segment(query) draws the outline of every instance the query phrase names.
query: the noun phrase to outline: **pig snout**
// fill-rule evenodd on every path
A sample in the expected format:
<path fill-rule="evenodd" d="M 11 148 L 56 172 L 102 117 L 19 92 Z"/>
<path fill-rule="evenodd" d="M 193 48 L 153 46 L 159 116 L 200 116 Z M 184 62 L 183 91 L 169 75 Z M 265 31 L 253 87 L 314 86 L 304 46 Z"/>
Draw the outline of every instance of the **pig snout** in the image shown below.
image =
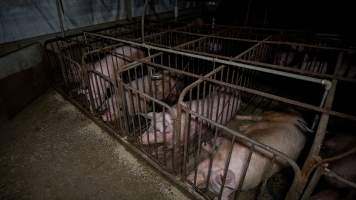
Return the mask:
<path fill-rule="evenodd" d="M 146 145 L 156 143 L 162 143 L 164 142 L 164 138 L 163 138 L 161 133 L 157 131 L 155 132 L 145 132 L 141 135 L 142 143 L 142 144 Z"/>
<path fill-rule="evenodd" d="M 146 131 L 141 135 L 142 143 L 142 144 L 146 145 L 151 144 L 168 143 L 166 144 L 169 145 L 169 148 L 172 142 L 173 142 L 172 133 L 167 131 L 166 132 L 156 131 Z"/>

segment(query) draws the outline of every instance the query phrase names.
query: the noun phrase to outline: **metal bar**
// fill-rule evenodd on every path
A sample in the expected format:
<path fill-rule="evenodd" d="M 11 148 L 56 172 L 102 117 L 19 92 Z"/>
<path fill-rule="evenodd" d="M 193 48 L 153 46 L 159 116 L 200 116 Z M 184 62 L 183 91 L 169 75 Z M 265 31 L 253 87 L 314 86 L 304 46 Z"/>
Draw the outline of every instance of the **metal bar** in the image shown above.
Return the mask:
<path fill-rule="evenodd" d="M 353 187 L 355 190 L 356 186 L 356 183 L 350 181 L 344 178 L 333 171 L 327 168 L 323 169 L 325 170 L 324 174 L 327 176 L 332 177 L 330 178 L 334 178 L 343 183 L 348 185 L 349 186 Z"/>
<path fill-rule="evenodd" d="M 234 146 L 235 141 L 235 137 L 232 138 L 231 147 L 229 151 L 228 155 L 227 159 L 228 158 L 225 163 L 223 174 L 221 188 L 219 192 L 218 198 L 221 199 L 226 181 L 227 175 L 228 170 L 231 159 L 232 153 Z"/>
<path fill-rule="evenodd" d="M 222 33 L 226 30 L 219 31 L 218 33 L 213 34 L 209 34 L 197 33 L 189 32 L 178 30 L 174 30 L 174 32 L 190 35 L 205 37 L 220 39 L 230 40 L 233 41 L 250 42 L 260 42 L 261 40 L 250 39 L 242 38 L 231 37 L 221 36 L 217 35 Z"/>
<path fill-rule="evenodd" d="M 259 42 L 251 47 L 247 49 L 235 57 L 233 58 L 238 59 L 239 59 L 247 53 L 254 49 L 264 43 L 262 43 L 262 42 L 271 38 L 273 36 L 269 36 L 267 37 L 263 40 Z"/>
<path fill-rule="evenodd" d="M 249 0 L 248 2 L 246 14 L 245 21 L 244 25 L 246 26 L 248 24 L 250 12 L 250 8 L 251 6 L 252 0 Z"/>
<path fill-rule="evenodd" d="M 328 122 L 329 120 L 329 114 L 324 112 L 321 116 L 319 124 L 313 143 L 306 160 L 303 165 L 302 170 L 303 174 L 302 172 L 303 177 L 300 184 L 300 192 L 305 187 L 306 183 L 311 172 L 312 167 L 317 161 L 317 157 L 315 156 L 319 155 L 320 150 L 322 142 L 325 136 Z M 337 82 L 336 80 L 333 80 L 332 88 L 331 89 L 325 103 L 324 108 L 326 110 L 330 110 L 332 106 L 335 94 Z"/>
<path fill-rule="evenodd" d="M 240 199 L 237 197 L 239 197 L 241 189 L 243 188 L 243 184 L 249 167 L 252 155 L 255 150 L 254 144 L 253 143 L 249 149 L 250 149 L 250 150 L 247 157 L 246 162 L 243 167 L 240 179 L 238 184 L 236 190 L 234 197 L 235 200 Z"/>
<path fill-rule="evenodd" d="M 258 197 L 257 198 L 258 200 L 263 199 L 263 195 L 262 195 L 264 192 L 266 188 L 268 179 L 270 176 L 272 172 L 273 167 L 275 163 L 275 160 L 276 158 L 274 154 L 271 160 L 270 165 L 266 165 L 264 171 L 264 173 L 262 177 L 263 177 L 263 182 L 260 188 Z"/>
<path fill-rule="evenodd" d="M 84 32 L 87 34 L 114 40 L 115 41 L 117 41 L 134 45 L 144 47 L 148 49 L 154 49 L 160 51 L 171 53 L 188 56 L 192 57 L 209 61 L 218 62 L 222 64 L 230 65 L 254 70 L 272 74 L 293 78 L 300 80 L 317 83 L 331 87 L 331 82 L 327 80 L 314 78 L 285 72 L 283 72 L 275 70 L 263 68 L 245 64 L 224 60 L 217 58 L 213 58 L 200 55 L 193 54 L 175 50 L 163 48 L 145 44 L 144 43 L 142 44 L 135 42 L 128 41 L 112 37 L 94 33 L 90 33 Z"/>
<path fill-rule="evenodd" d="M 63 19 L 64 14 L 64 10 L 62 0 L 57 0 L 56 3 L 58 17 L 60 24 L 61 31 L 62 35 L 62 37 L 65 37 L 65 31 Z"/>
<path fill-rule="evenodd" d="M 302 69 L 289 67 L 266 63 L 258 61 L 246 60 L 243 58 L 230 58 L 230 60 L 233 60 L 239 62 L 248 64 L 257 65 L 274 69 L 297 73 L 303 75 L 313 76 L 321 78 L 327 78 L 340 80 L 350 82 L 356 83 L 356 79 L 352 78 L 349 78 L 336 75 L 326 74 L 324 72 L 324 74 L 311 71 L 307 71 Z"/>
<path fill-rule="evenodd" d="M 315 171 L 311 179 L 309 185 L 308 183 L 308 187 L 305 190 L 301 198 L 301 200 L 306 200 L 310 199 L 311 194 L 315 191 L 314 190 L 318 183 L 322 175 L 322 168 L 320 167 L 318 167 Z"/>

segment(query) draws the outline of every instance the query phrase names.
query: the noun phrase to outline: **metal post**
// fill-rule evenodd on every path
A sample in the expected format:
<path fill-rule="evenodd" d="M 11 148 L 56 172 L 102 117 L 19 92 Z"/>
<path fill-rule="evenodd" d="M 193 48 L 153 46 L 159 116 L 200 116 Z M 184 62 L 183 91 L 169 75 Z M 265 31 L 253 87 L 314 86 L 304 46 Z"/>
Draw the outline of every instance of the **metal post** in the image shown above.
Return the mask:
<path fill-rule="evenodd" d="M 175 21 L 179 20 L 178 19 L 178 10 L 179 12 L 178 4 L 178 0 L 175 0 L 174 14 Z"/>
<path fill-rule="evenodd" d="M 247 8 L 245 21 L 244 25 L 247 26 L 248 24 L 250 12 L 250 9 L 252 1 L 253 0 L 249 0 L 248 3 Z"/>
<path fill-rule="evenodd" d="M 148 2 L 148 0 L 145 0 L 143 12 L 141 19 L 141 35 L 142 43 L 146 42 L 144 40 L 144 24 L 146 11 Z"/>
<path fill-rule="evenodd" d="M 62 0 L 57 0 L 56 2 L 57 12 L 60 24 L 61 31 L 62 33 L 62 37 L 65 37 L 64 21 L 64 10 Z"/>
<path fill-rule="evenodd" d="M 302 175 L 301 184 L 299 189 L 302 191 L 303 190 L 312 171 L 313 167 L 317 162 L 319 158 L 319 153 L 321 148 L 322 142 L 325 136 L 329 119 L 329 113 L 324 112 L 321 115 L 320 121 L 318 127 L 312 146 L 307 158 L 303 166 L 302 171 Z M 329 110 L 331 109 L 333 102 L 335 94 L 337 84 L 337 80 L 333 80 L 331 89 L 325 103 L 324 109 Z"/>
<path fill-rule="evenodd" d="M 132 0 L 125 0 L 125 10 L 127 13 L 127 19 L 130 20 L 132 19 L 132 11 L 133 7 L 132 4 Z"/>

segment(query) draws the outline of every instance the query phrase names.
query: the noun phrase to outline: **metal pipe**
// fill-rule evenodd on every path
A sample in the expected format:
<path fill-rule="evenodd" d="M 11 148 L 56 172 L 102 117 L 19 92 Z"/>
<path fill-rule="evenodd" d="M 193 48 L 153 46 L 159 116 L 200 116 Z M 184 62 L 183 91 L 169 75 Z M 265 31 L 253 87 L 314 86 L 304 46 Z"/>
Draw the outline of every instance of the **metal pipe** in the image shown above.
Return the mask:
<path fill-rule="evenodd" d="M 320 150 L 322 142 L 323 141 L 325 136 L 328 123 L 330 117 L 329 113 L 324 112 L 321 116 L 320 120 L 315 137 L 313 143 L 306 160 L 303 165 L 302 170 L 303 174 L 303 178 L 300 184 L 300 190 L 303 190 L 312 171 L 313 167 L 313 166 L 317 161 L 317 155 L 319 155 Z M 336 88 L 337 82 L 336 80 L 333 80 L 332 88 L 331 89 L 326 100 L 324 107 L 325 110 L 330 110 L 332 106 L 335 95 Z"/>
<path fill-rule="evenodd" d="M 354 188 L 356 188 L 356 183 L 354 183 L 344 178 L 333 171 L 327 168 L 325 168 L 324 171 L 325 171 L 324 173 L 325 175 L 330 177 L 333 178 L 337 179 L 337 180 Z"/>
<path fill-rule="evenodd" d="M 249 0 L 248 2 L 246 14 L 245 21 L 244 25 L 246 26 L 248 24 L 250 12 L 250 8 L 251 6 L 252 0 Z"/>
<path fill-rule="evenodd" d="M 208 61 L 217 62 L 223 64 L 235 66 L 262 72 L 278 75 L 292 78 L 305 81 L 312 82 L 324 85 L 328 88 L 332 87 L 331 86 L 331 82 L 329 80 L 321 79 L 294 74 L 286 72 L 277 71 L 277 70 L 268 69 L 251 65 L 240 63 L 224 60 L 222 59 L 209 57 L 185 52 L 172 49 L 163 48 L 150 45 L 144 43 L 142 44 L 135 42 L 125 40 L 99 34 L 95 33 L 90 33 L 86 32 L 87 34 L 114 40 L 115 41 L 117 41 L 134 45 L 143 47 L 149 49 L 154 49 L 160 51 L 182 55 L 200 59 Z"/>
<path fill-rule="evenodd" d="M 309 48 L 313 48 L 327 50 L 341 51 L 348 52 L 355 52 L 355 50 L 353 49 L 341 48 L 337 47 L 321 46 L 303 43 L 298 42 L 284 41 L 268 40 L 262 39 L 264 40 L 242 38 L 230 37 L 216 35 L 212 35 L 201 33 L 196 33 L 179 30 L 184 28 L 186 27 L 181 27 L 174 30 L 177 32 L 199 36 L 209 36 L 215 38 L 225 39 L 232 40 L 240 41 L 253 42 L 259 42 L 264 41 L 263 43 L 269 44 L 282 45 L 287 45 L 294 46 L 296 45 Z M 220 25 L 217 27 L 224 28 L 229 28 L 229 26 L 226 26 Z M 231 26 L 230 29 L 222 30 L 225 31 L 234 30 Z M 245 28 L 242 27 L 238 28 L 240 29 L 240 30 Z M 267 34 L 265 35 L 269 35 L 271 34 Z"/>
<path fill-rule="evenodd" d="M 64 10 L 62 0 L 57 0 L 56 3 L 57 10 L 58 14 L 59 22 L 60 22 L 61 34 L 62 32 L 62 37 L 65 37 L 65 32 L 63 19 L 64 15 Z"/>
<path fill-rule="evenodd" d="M 179 9 L 178 4 L 178 0 L 175 0 L 174 13 L 174 17 L 177 22 L 178 19 L 178 13 Z"/>
<path fill-rule="evenodd" d="M 305 190 L 302 197 L 301 196 L 301 200 L 306 200 L 310 199 L 310 197 L 314 190 L 322 175 L 322 168 L 320 167 L 318 167 L 315 171 L 311 179 L 309 185 L 308 183 L 308 187 Z"/>
<path fill-rule="evenodd" d="M 144 40 L 144 24 L 146 12 L 148 1 L 149 0 L 145 0 L 143 11 L 143 13 L 141 19 L 141 35 L 142 43 L 146 42 Z"/>

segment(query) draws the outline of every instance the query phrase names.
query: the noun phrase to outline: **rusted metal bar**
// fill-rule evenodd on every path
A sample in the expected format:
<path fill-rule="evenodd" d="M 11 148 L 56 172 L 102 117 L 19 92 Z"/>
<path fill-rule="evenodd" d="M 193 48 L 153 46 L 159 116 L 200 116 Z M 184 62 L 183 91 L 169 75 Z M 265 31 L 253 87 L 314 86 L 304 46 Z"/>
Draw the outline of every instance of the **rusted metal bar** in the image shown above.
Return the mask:
<path fill-rule="evenodd" d="M 319 181 L 322 175 L 322 169 L 323 168 L 319 167 L 317 168 L 316 168 L 308 186 L 304 192 L 301 198 L 301 200 L 306 200 L 310 199 L 310 197 Z"/>
<path fill-rule="evenodd" d="M 324 112 L 321 116 L 318 128 L 314 138 L 313 143 L 306 160 L 303 165 L 302 170 L 302 175 L 303 177 L 301 181 L 300 190 L 303 190 L 307 182 L 309 176 L 311 172 L 312 167 L 317 161 L 321 146 L 326 133 L 327 126 L 329 119 L 329 114 Z M 332 87 L 326 100 L 326 102 L 324 108 L 326 110 L 330 110 L 332 106 L 335 94 L 337 82 L 338 81 L 334 80 L 333 81 Z"/>

